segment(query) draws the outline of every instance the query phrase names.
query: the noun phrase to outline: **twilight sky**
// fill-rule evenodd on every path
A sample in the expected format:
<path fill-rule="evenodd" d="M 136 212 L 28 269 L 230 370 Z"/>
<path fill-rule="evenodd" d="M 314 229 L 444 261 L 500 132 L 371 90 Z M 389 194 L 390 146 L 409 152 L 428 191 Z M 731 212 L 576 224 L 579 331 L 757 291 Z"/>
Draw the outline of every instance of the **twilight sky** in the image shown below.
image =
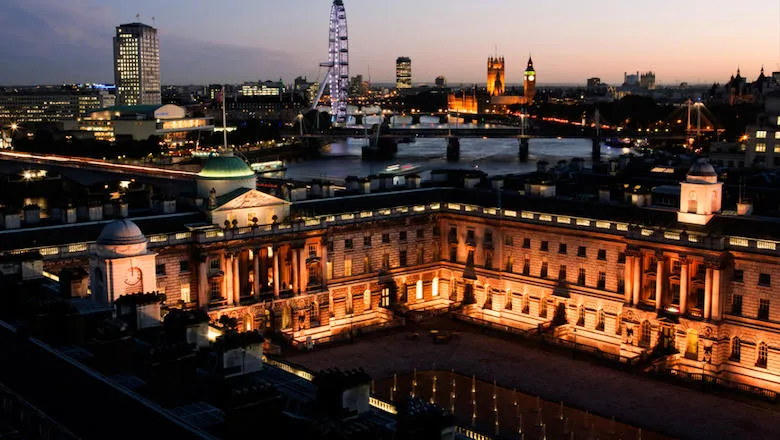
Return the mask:
<path fill-rule="evenodd" d="M 396 56 L 411 56 L 414 82 L 432 82 L 437 75 L 445 75 L 450 83 L 485 82 L 486 57 L 496 51 L 507 59 L 507 83 L 520 83 L 527 56 L 532 53 L 540 84 L 583 83 L 591 75 L 611 83 L 622 82 L 623 72 L 654 70 L 661 84 L 724 82 L 740 65 L 743 75 L 754 80 L 763 64 L 767 71 L 780 70 L 780 2 L 776 0 L 752 0 L 738 5 L 729 0 L 469 0 L 345 0 L 350 38 L 351 74 L 371 75 L 373 82 L 394 81 L 394 63 Z M 168 84 L 235 82 L 283 78 L 287 81 L 298 75 L 319 78 L 318 63 L 326 59 L 330 0 L 0 0 L 0 84 L 83 82 L 113 82 L 112 39 L 115 25 L 134 21 L 137 13 L 149 25 L 155 16 L 160 35 L 162 82 Z"/>

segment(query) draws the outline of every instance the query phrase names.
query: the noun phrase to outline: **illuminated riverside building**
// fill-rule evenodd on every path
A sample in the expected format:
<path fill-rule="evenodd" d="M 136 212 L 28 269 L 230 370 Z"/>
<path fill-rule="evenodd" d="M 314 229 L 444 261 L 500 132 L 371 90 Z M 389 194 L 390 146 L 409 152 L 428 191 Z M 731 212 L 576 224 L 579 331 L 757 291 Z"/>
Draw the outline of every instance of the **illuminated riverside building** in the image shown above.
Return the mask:
<path fill-rule="evenodd" d="M 183 145 L 200 131 L 210 132 L 214 129 L 213 122 L 210 118 L 200 117 L 189 117 L 183 107 L 168 104 L 160 105 L 114 106 L 95 110 L 76 121 L 71 121 L 78 130 L 94 133 L 96 139 L 112 142 L 118 139 L 146 140 L 153 136 L 159 137 L 161 142 L 170 147 L 174 147 Z"/>
<path fill-rule="evenodd" d="M 504 94 L 505 90 L 505 62 L 503 57 L 489 57 L 487 63 L 487 91 L 490 96 L 500 96 Z"/>
<path fill-rule="evenodd" d="M 396 311 L 455 307 L 458 314 L 487 325 L 531 331 L 539 328 L 562 340 L 601 350 L 626 363 L 648 356 L 664 357 L 666 368 L 709 375 L 780 391 L 780 312 L 773 294 L 780 276 L 780 253 L 776 219 L 747 215 L 746 206 L 722 207 L 721 183 L 711 165 L 696 161 L 680 184 L 666 192 L 681 194 L 669 207 L 648 203 L 651 196 L 627 189 L 619 198 L 600 193 L 601 202 L 555 197 L 556 187 L 543 178 L 527 180 L 521 188 L 503 191 L 500 204 L 496 189 L 505 185 L 501 177 L 488 180 L 480 172 L 433 171 L 432 180 L 421 185 L 419 176 L 408 176 L 402 186 L 394 186 L 393 175 L 347 180 L 346 190 L 335 197 L 332 185 L 318 183 L 291 190 L 292 203 L 255 190 L 253 173 L 239 158 L 228 156 L 209 160 L 166 214 L 148 215 L 105 225 L 103 216 L 87 224 L 41 225 L 33 231 L 6 231 L 0 248 L 7 253 L 40 252 L 46 272 L 57 273 L 65 267 L 87 267 L 95 300 L 108 302 L 123 295 L 153 289 L 166 295 L 167 306 L 204 309 L 213 321 L 224 315 L 238 319 L 242 330 L 275 329 L 297 344 L 327 340 L 344 332 L 399 324 Z M 23 249 L 15 243 L 31 243 L 34 235 L 38 247 Z M 5 223 L 19 226 L 12 213 L 6 212 Z"/>
<path fill-rule="evenodd" d="M 117 104 L 122 105 L 153 105 L 161 103 L 160 62 L 159 53 L 159 43 L 156 28 L 140 23 L 130 23 L 117 26 L 114 40 L 114 73 L 117 90 Z"/>
<path fill-rule="evenodd" d="M 43 86 L 27 88 L 0 93 L 0 120 L 5 124 L 17 124 L 30 125 L 76 119 L 95 109 L 114 105 L 115 96 L 109 93 L 106 88 L 89 86 L 81 87 L 51 87 Z"/>
<path fill-rule="evenodd" d="M 412 87 L 412 74 L 411 59 L 407 57 L 398 57 L 396 61 L 396 87 L 399 89 L 408 89 Z"/>

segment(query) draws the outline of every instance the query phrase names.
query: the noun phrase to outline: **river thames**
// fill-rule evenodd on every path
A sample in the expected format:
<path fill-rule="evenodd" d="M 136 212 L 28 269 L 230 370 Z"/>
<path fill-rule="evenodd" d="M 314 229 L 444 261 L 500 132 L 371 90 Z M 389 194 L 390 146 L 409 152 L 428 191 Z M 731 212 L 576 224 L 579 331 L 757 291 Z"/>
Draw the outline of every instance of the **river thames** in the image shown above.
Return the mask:
<path fill-rule="evenodd" d="M 398 152 L 394 160 L 381 162 L 361 160 L 361 148 L 368 143 L 365 138 L 352 138 L 345 141 L 337 142 L 323 148 L 321 157 L 316 159 L 287 163 L 287 177 L 299 180 L 321 178 L 339 181 L 350 175 L 362 177 L 386 171 L 388 166 L 394 165 L 419 167 L 419 172 L 425 179 L 428 171 L 434 169 L 477 169 L 492 175 L 519 173 L 535 171 L 537 162 L 543 160 L 554 166 L 561 160 L 568 161 L 576 157 L 584 159 L 588 167 L 591 162 L 591 139 L 568 138 L 564 139 L 546 138 L 530 139 L 529 160 L 521 163 L 518 152 L 518 138 L 461 138 L 461 159 L 457 162 L 446 162 L 446 138 L 418 138 L 414 143 L 402 143 L 398 145 Z M 609 160 L 629 151 L 602 146 L 602 160 Z"/>

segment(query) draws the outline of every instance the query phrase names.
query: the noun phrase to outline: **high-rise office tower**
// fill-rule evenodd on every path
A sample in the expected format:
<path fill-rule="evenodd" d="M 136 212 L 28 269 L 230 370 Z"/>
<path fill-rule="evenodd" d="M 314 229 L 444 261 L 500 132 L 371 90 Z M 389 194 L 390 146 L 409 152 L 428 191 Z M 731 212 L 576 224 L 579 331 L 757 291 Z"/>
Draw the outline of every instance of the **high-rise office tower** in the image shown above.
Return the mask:
<path fill-rule="evenodd" d="M 130 23 L 117 26 L 114 41 L 114 55 L 115 81 L 117 89 L 117 100 L 119 105 L 161 104 L 161 94 L 159 48 L 157 30 L 150 26 L 140 23 Z"/>
<path fill-rule="evenodd" d="M 500 96 L 504 94 L 505 90 L 505 63 L 503 57 L 489 57 L 487 64 L 487 91 L 490 96 Z"/>
<path fill-rule="evenodd" d="M 396 61 L 396 85 L 398 89 L 407 89 L 412 87 L 412 82 L 411 59 L 407 57 L 398 57 Z"/>

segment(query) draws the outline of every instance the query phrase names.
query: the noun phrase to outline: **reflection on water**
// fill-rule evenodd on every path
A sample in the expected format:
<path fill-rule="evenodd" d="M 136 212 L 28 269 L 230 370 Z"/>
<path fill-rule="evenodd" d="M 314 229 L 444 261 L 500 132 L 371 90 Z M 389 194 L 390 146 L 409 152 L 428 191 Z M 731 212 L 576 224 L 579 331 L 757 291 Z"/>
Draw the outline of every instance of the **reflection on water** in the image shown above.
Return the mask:
<path fill-rule="evenodd" d="M 460 426 L 471 427 L 483 433 L 499 434 L 504 438 L 521 438 L 521 433 L 528 439 L 546 438 L 551 439 L 568 438 L 579 439 L 667 439 L 657 433 L 642 431 L 635 427 L 569 407 L 561 402 L 551 402 L 460 374 L 447 371 L 425 371 L 395 376 L 375 383 L 373 392 L 384 400 L 396 402 L 410 396 L 425 400 L 450 410 L 455 416 Z"/>
<path fill-rule="evenodd" d="M 537 161 L 544 160 L 554 165 L 560 160 L 569 160 L 575 157 L 584 158 L 587 165 L 591 163 L 591 139 L 553 139 L 539 138 L 530 140 L 529 149 L 529 159 L 526 163 L 519 160 L 518 142 L 517 138 L 499 138 L 493 139 L 461 138 L 461 160 L 455 163 L 446 162 L 446 138 L 418 138 L 412 143 L 400 143 L 395 160 L 383 162 L 369 162 L 361 160 L 361 149 L 368 141 L 364 138 L 351 138 L 345 141 L 336 142 L 324 149 L 322 157 L 317 159 L 288 164 L 287 176 L 294 179 L 327 178 L 340 180 L 349 175 L 365 176 L 383 171 L 389 165 L 397 163 L 412 163 L 426 169 L 479 169 L 492 175 L 529 172 L 535 170 Z M 616 149 L 602 146 L 602 159 L 608 160 L 625 153 L 622 149 Z"/>

